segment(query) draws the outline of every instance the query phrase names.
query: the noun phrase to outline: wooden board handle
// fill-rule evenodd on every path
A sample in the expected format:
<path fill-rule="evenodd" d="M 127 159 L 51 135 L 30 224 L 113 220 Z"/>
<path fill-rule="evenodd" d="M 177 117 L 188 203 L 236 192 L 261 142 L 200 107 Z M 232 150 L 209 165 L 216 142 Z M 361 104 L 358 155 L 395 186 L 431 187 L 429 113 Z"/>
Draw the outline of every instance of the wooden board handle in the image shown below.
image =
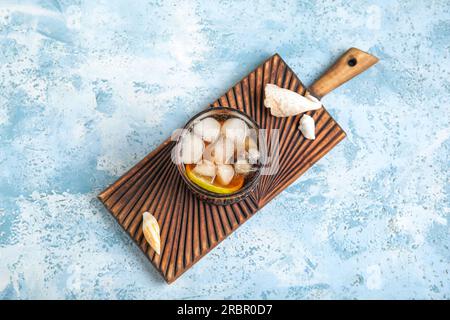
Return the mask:
<path fill-rule="evenodd" d="M 324 73 L 322 74 L 320 78 L 313 83 L 308 90 L 310 91 L 312 95 L 320 99 L 327 94 L 344 83 L 366 70 L 373 65 L 378 62 L 379 59 L 372 55 L 356 48 L 350 48 Z"/>

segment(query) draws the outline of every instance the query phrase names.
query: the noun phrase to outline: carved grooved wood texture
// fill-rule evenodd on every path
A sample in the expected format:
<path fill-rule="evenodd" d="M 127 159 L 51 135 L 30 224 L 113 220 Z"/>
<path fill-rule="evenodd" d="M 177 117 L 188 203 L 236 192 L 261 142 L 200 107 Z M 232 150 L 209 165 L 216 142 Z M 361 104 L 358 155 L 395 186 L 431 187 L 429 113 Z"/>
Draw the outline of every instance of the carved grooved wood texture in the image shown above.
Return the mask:
<path fill-rule="evenodd" d="M 304 94 L 305 89 L 299 79 L 279 56 L 275 54 L 210 105 L 210 107 L 225 106 L 238 109 L 250 115 L 263 129 L 279 129 L 279 171 L 274 175 L 262 176 L 259 185 L 248 198 L 237 203 L 225 206 L 212 205 L 198 200 L 186 187 L 170 157 L 173 142 L 168 139 L 100 194 L 99 198 L 117 221 L 136 243 L 167 282 L 171 283 L 235 230 L 294 181 L 345 137 L 345 133 L 324 108 L 307 113 L 316 121 L 316 138 L 313 142 L 304 138 L 298 128 L 300 116 L 285 118 L 278 118 L 271 116 L 270 111 L 263 106 L 265 84 L 270 83 Z M 157 255 L 145 241 L 142 231 L 142 214 L 145 210 L 153 213 L 161 227 L 161 256 Z"/>

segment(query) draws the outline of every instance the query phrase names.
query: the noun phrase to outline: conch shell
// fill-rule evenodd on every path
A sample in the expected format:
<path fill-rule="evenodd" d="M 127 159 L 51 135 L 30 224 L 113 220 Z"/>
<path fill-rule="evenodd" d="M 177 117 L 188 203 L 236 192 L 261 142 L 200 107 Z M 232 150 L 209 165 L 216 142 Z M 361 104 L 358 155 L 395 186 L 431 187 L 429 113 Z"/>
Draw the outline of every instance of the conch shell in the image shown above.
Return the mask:
<path fill-rule="evenodd" d="M 144 212 L 143 215 L 143 233 L 146 240 L 158 255 L 160 255 L 160 230 L 158 222 L 154 216 L 148 212 Z"/>
<path fill-rule="evenodd" d="M 271 114 L 277 117 L 287 117 L 292 116 L 312 110 L 318 109 L 323 106 L 320 101 L 308 93 L 304 96 L 290 90 L 279 87 L 273 84 L 266 84 L 265 89 L 265 98 L 264 103 L 265 107 L 270 108 Z"/>

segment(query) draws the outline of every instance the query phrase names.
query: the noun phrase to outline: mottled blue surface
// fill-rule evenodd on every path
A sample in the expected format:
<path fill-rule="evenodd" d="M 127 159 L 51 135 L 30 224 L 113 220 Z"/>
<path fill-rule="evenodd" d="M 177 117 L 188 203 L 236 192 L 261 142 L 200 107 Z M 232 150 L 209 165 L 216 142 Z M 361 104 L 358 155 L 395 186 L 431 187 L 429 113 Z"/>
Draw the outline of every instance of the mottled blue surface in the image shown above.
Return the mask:
<path fill-rule="evenodd" d="M 0 1 L 0 298 L 121 298 L 286 298 L 290 299 L 359 298 L 450 298 L 450 186 L 449 182 L 450 114 L 450 5 L 448 1 L 323 1 L 178 1 L 76 0 Z M 165 139 L 173 131 L 274 52 L 279 52 L 307 85 L 341 53 L 353 45 L 379 56 L 381 63 L 324 98 L 325 105 L 349 136 L 270 204 L 171 286 L 165 283 L 94 196 Z"/>

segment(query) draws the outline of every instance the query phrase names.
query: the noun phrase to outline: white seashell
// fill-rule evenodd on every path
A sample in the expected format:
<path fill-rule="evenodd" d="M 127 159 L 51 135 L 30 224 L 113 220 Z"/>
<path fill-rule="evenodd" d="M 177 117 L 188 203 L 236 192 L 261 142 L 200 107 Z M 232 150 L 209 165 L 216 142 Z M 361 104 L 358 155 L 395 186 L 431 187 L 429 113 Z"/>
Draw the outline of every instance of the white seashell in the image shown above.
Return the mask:
<path fill-rule="evenodd" d="M 232 141 L 226 138 L 221 138 L 215 142 L 212 151 L 213 155 L 212 160 L 217 164 L 226 164 L 230 163 L 234 155 L 234 145 Z"/>
<path fill-rule="evenodd" d="M 315 139 L 315 124 L 314 120 L 311 116 L 304 114 L 300 120 L 299 128 L 304 136 L 304 137 L 308 139 L 313 140 Z"/>
<path fill-rule="evenodd" d="M 153 249 L 159 256 L 160 254 L 160 230 L 158 222 L 154 216 L 148 212 L 144 212 L 143 215 L 143 233 L 146 240 Z"/>
<path fill-rule="evenodd" d="M 305 96 L 303 96 L 310 100 L 316 103 L 320 103 L 321 105 L 321 106 L 323 105 L 319 102 L 321 101 L 315 97 L 308 92 L 306 92 Z"/>
<path fill-rule="evenodd" d="M 239 159 L 235 162 L 234 167 L 235 171 L 237 174 L 241 174 L 245 175 L 255 170 L 253 167 L 247 160 L 243 159 Z"/>
<path fill-rule="evenodd" d="M 201 175 L 210 177 L 214 177 L 216 174 L 216 167 L 213 162 L 212 162 L 208 160 L 202 160 L 197 164 L 193 170 L 194 173 Z"/>
<path fill-rule="evenodd" d="M 233 143 L 238 144 L 243 144 L 245 140 L 249 133 L 249 129 L 247 125 L 243 120 L 236 118 L 231 118 L 229 119 L 228 119 L 223 123 L 221 131 L 224 136 L 232 141 Z"/>
<path fill-rule="evenodd" d="M 195 124 L 193 128 L 193 132 L 207 142 L 213 142 L 218 138 L 220 134 L 221 126 L 219 122 L 215 119 L 211 117 L 209 117 L 202 120 Z"/>
<path fill-rule="evenodd" d="M 320 101 L 316 98 L 308 94 L 304 96 L 290 90 L 282 88 L 272 84 L 267 84 L 265 87 L 265 96 L 264 105 L 270 109 L 272 115 L 278 117 L 286 117 L 296 115 L 307 111 L 319 109 L 322 105 Z"/>
<path fill-rule="evenodd" d="M 204 148 L 204 143 L 201 138 L 191 133 L 190 133 L 182 138 L 181 145 L 181 161 L 186 164 L 193 164 L 198 162 L 201 160 Z"/>
<path fill-rule="evenodd" d="M 222 164 L 217 166 L 217 171 L 216 180 L 221 184 L 225 186 L 229 184 L 233 178 L 234 176 L 234 170 L 232 165 L 224 164 Z"/>

